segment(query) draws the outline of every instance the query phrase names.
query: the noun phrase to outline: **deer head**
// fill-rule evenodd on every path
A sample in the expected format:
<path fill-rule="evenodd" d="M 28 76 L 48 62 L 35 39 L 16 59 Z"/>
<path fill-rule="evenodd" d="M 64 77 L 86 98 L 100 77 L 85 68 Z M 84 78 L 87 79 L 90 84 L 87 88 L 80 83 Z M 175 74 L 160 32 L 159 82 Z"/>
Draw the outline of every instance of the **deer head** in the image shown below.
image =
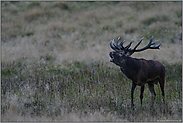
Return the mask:
<path fill-rule="evenodd" d="M 116 51 L 114 51 L 109 53 L 110 58 L 111 56 L 110 62 L 113 62 L 118 65 L 121 64 L 122 64 L 122 63 L 125 59 L 125 57 L 129 57 L 131 55 L 135 52 L 138 52 L 143 51 L 147 49 L 159 49 L 161 44 L 161 42 L 157 47 L 156 44 L 158 41 L 156 41 L 153 43 L 152 44 L 153 35 L 152 38 L 150 40 L 148 45 L 140 49 L 136 49 L 140 44 L 144 38 L 144 37 L 138 42 L 136 46 L 132 49 L 130 47 L 133 42 L 133 40 L 131 40 L 131 41 L 128 45 L 124 47 L 123 44 L 125 41 L 125 39 L 122 40 L 120 44 L 118 44 L 118 43 L 120 39 L 120 36 L 117 40 L 116 44 L 114 44 L 114 39 L 110 41 L 110 47 L 114 50 Z"/>

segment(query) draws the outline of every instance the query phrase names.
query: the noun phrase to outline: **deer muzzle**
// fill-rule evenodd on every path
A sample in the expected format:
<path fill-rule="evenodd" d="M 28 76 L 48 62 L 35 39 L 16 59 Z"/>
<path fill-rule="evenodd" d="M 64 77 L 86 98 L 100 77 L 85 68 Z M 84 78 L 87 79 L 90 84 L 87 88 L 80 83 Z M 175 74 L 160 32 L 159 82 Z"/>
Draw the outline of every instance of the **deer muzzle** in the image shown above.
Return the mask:
<path fill-rule="evenodd" d="M 112 62 L 113 62 L 114 58 L 113 56 L 113 52 L 110 52 L 109 55 L 111 57 L 109 61 Z"/>

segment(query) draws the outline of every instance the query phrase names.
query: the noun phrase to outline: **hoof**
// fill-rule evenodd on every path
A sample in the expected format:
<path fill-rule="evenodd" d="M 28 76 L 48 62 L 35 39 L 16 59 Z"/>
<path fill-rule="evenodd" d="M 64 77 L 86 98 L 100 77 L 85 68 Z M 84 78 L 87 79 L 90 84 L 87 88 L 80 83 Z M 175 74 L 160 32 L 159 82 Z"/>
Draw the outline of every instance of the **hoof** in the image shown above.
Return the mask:
<path fill-rule="evenodd" d="M 131 105 L 131 107 L 134 111 L 134 105 Z"/>

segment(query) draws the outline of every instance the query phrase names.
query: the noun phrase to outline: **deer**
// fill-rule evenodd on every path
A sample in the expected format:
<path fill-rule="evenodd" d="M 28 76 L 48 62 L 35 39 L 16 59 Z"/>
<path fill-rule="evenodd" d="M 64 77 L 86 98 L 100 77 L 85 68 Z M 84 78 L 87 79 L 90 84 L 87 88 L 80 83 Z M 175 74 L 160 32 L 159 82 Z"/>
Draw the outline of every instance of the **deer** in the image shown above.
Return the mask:
<path fill-rule="evenodd" d="M 140 86 L 140 95 L 141 109 L 142 107 L 143 93 L 145 88 L 145 84 L 147 84 L 152 96 L 151 106 L 152 108 L 156 97 L 156 94 L 154 88 L 154 84 L 158 85 L 158 81 L 162 92 L 163 101 L 165 105 L 164 83 L 165 85 L 165 67 L 163 64 L 156 60 L 147 60 L 143 58 L 134 58 L 130 57 L 133 53 L 138 52 L 140 52 L 149 49 L 160 49 L 161 41 L 158 46 L 157 44 L 158 40 L 153 43 L 152 44 L 153 37 L 154 36 L 152 36 L 147 46 L 144 47 L 140 49 L 137 49 L 137 48 L 141 43 L 144 38 L 144 37 L 139 41 L 133 49 L 130 48 L 130 47 L 133 42 L 133 40 L 127 45 L 124 48 L 123 44 L 125 41 L 125 39 L 122 40 L 120 44 L 118 44 L 120 37 L 117 40 L 116 44 L 114 44 L 114 39 L 110 41 L 110 47 L 115 51 L 110 52 L 109 54 L 110 58 L 110 62 L 112 62 L 118 66 L 119 66 L 121 71 L 126 77 L 132 81 L 131 96 L 131 106 L 134 111 L 134 108 L 133 97 L 134 91 L 137 85 Z"/>

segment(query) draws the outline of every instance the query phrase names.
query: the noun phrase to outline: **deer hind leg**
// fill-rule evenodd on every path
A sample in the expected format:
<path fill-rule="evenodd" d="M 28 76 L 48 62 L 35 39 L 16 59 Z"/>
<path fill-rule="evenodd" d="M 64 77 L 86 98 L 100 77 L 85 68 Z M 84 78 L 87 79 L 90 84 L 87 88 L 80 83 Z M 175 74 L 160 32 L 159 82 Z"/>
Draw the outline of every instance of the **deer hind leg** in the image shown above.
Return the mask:
<path fill-rule="evenodd" d="M 141 98 L 141 109 L 142 107 L 143 94 L 145 86 L 143 84 L 141 87 L 140 100 Z"/>
<path fill-rule="evenodd" d="M 133 94 L 136 87 L 136 85 L 133 81 L 132 83 L 131 96 L 131 106 L 134 110 L 133 98 Z"/>
<path fill-rule="evenodd" d="M 164 92 L 164 88 L 165 78 L 163 77 L 159 79 L 159 82 L 162 93 L 163 99 L 164 105 L 165 103 L 165 101 L 164 94 L 165 96 Z"/>
<path fill-rule="evenodd" d="M 152 83 L 148 83 L 148 86 L 152 96 L 152 106 L 151 104 L 152 108 L 156 97 L 156 94 L 154 88 L 154 84 Z"/>

